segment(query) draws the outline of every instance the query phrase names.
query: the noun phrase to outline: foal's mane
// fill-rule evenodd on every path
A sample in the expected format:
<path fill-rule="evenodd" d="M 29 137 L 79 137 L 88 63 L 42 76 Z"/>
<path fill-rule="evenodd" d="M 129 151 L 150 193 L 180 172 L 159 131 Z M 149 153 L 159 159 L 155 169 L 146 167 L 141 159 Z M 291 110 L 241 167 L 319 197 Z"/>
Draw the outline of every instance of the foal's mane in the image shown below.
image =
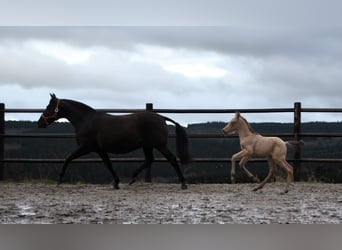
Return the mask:
<path fill-rule="evenodd" d="M 247 126 L 251 133 L 252 131 L 252 133 L 257 135 L 260 134 L 254 131 L 254 130 L 245 118 L 240 115 L 240 118 L 245 122 Z"/>
<path fill-rule="evenodd" d="M 91 112 L 96 110 L 91 107 L 83 103 L 72 100 L 64 99 L 62 100 L 72 105 L 73 106 L 77 107 L 77 108 L 87 112 Z"/>

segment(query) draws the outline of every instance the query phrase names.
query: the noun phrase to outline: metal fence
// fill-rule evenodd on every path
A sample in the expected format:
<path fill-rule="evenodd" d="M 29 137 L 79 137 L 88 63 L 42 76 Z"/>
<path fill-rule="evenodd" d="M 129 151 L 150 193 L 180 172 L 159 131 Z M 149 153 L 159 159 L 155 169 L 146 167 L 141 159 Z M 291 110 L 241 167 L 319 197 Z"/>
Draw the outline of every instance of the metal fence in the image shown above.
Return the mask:
<path fill-rule="evenodd" d="M 294 140 L 299 141 L 306 137 L 342 137 L 342 133 L 301 133 L 301 114 L 305 112 L 326 113 L 342 113 L 342 108 L 302 108 L 300 102 L 295 102 L 292 108 L 280 108 L 258 109 L 154 109 L 152 103 L 147 103 L 145 109 L 97 109 L 100 111 L 110 113 L 130 113 L 139 112 L 147 110 L 152 112 L 174 114 L 211 114 L 234 113 L 238 111 L 242 113 L 293 113 L 293 133 L 262 134 L 266 136 L 274 136 L 294 138 Z M 43 159 L 21 158 L 4 158 L 5 142 L 5 138 L 43 138 L 47 139 L 56 138 L 75 138 L 74 134 L 29 133 L 15 134 L 6 133 L 5 128 L 5 113 L 42 113 L 43 109 L 6 109 L 3 103 L 0 106 L 0 180 L 4 179 L 3 172 L 5 163 L 62 163 L 65 159 Z M 293 163 L 294 169 L 295 180 L 299 180 L 299 175 L 301 163 L 306 162 L 335 163 L 342 163 L 342 159 L 320 158 L 302 158 L 301 153 L 301 145 L 296 145 L 293 158 L 289 160 Z M 189 138 L 222 138 L 225 136 L 219 131 L 216 133 L 189 134 Z M 194 162 L 210 163 L 215 162 L 229 162 L 232 158 L 193 158 Z M 124 158 L 110 158 L 114 162 L 142 162 L 144 158 L 129 157 Z M 100 162 L 100 159 L 92 158 L 83 158 L 72 161 L 81 163 L 88 162 Z M 166 160 L 162 158 L 157 158 L 156 162 L 162 162 Z M 146 180 L 150 179 L 150 173 L 146 172 Z M 260 159 L 250 160 L 256 162 L 265 161 Z M 170 137 L 176 136 L 171 133 Z"/>

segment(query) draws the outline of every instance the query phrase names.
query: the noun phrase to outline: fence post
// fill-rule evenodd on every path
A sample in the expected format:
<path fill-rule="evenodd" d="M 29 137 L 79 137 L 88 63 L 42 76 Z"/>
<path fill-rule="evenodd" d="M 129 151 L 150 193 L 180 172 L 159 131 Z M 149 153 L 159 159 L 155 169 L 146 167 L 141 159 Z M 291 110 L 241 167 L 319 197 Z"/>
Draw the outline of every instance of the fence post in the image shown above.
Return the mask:
<path fill-rule="evenodd" d="M 4 159 L 4 136 L 3 136 L 5 132 L 5 105 L 4 103 L 0 103 L 0 160 L 3 161 Z M 4 163 L 2 162 L 0 162 L 0 181 L 3 180 L 4 180 Z"/>
<path fill-rule="evenodd" d="M 146 167 L 145 174 L 145 182 L 149 182 L 148 183 L 152 182 L 151 173 L 151 167 L 150 165 L 147 169 Z M 153 110 L 153 103 L 146 103 L 146 111 L 152 112 Z"/>
<path fill-rule="evenodd" d="M 295 102 L 294 105 L 294 138 L 298 143 L 301 139 L 301 103 L 299 102 Z M 300 176 L 301 164 L 300 159 L 301 161 L 301 148 L 300 144 L 296 144 L 298 145 L 295 145 L 294 160 L 295 158 L 294 167 L 294 181 L 300 181 Z"/>

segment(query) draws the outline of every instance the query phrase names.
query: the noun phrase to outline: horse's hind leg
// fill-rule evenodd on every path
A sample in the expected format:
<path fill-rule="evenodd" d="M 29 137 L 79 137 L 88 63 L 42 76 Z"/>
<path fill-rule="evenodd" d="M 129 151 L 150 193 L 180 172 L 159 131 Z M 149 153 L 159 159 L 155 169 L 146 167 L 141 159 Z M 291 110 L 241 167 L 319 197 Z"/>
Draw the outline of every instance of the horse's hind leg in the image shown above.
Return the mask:
<path fill-rule="evenodd" d="M 263 187 L 269 180 L 274 174 L 275 172 L 275 164 L 274 160 L 270 157 L 268 159 L 269 168 L 269 172 L 267 176 L 262 182 L 262 183 L 252 190 L 255 191 L 256 191 L 262 188 L 263 188 Z"/>
<path fill-rule="evenodd" d="M 174 168 L 177 174 L 182 186 L 182 189 L 187 189 L 187 186 L 185 182 L 185 179 L 178 164 L 177 159 L 167 147 L 162 147 L 164 148 L 158 148 L 158 149 L 171 164 Z"/>
<path fill-rule="evenodd" d="M 132 180 L 130 181 L 129 185 L 133 184 L 136 180 L 137 176 L 141 173 L 142 170 L 146 169 L 147 172 L 150 169 L 153 162 L 154 161 L 153 148 L 143 148 L 145 156 L 145 161 L 139 168 L 135 170 L 132 176 Z"/>
<path fill-rule="evenodd" d="M 115 189 L 119 189 L 119 179 L 112 166 L 112 163 L 107 153 L 103 151 L 99 151 L 98 153 L 100 157 L 101 157 L 105 164 L 105 165 L 112 175 L 113 179 L 114 179 L 113 188 Z"/>
<path fill-rule="evenodd" d="M 287 173 L 287 184 L 283 193 L 288 193 L 289 189 L 289 187 L 291 183 L 293 180 L 293 167 L 284 159 L 277 161 L 277 164 L 284 168 Z"/>

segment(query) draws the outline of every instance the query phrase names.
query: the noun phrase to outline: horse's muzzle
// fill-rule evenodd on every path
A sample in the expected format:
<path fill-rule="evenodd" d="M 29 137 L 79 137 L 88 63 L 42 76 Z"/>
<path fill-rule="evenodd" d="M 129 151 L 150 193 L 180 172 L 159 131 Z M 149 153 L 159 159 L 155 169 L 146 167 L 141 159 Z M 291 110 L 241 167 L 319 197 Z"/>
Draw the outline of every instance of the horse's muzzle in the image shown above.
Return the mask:
<path fill-rule="evenodd" d="M 37 123 L 38 127 L 41 128 L 47 128 L 47 125 L 45 119 L 41 116 Z"/>

